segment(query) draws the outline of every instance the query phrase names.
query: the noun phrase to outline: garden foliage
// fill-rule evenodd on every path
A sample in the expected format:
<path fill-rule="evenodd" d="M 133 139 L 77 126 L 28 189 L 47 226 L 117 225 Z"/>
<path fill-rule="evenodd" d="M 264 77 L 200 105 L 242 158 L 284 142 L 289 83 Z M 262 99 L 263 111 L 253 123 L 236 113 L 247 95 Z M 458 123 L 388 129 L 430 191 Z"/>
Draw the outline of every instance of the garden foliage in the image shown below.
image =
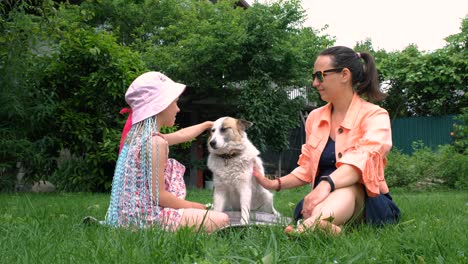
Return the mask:
<path fill-rule="evenodd" d="M 246 10 L 235 7 L 235 1 L 219 1 L 214 4 L 208 1 L 177 1 L 173 0 L 119 1 L 102 0 L 98 1 L 83 1 L 77 5 L 52 1 L 24 2 L 3 8 L 0 26 L 2 30 L 0 73 L 8 78 L 2 78 L 2 125 L 0 133 L 3 137 L 0 167 L 2 179 L 10 179 L 9 183 L 13 182 L 17 172 L 17 164 L 26 170 L 27 180 L 50 179 L 63 191 L 103 191 L 109 189 L 117 154 L 120 132 L 125 118 L 119 115 L 119 110 L 126 105 L 123 96 L 132 79 L 147 70 L 163 71 L 175 80 L 188 84 L 186 101 L 199 100 L 214 95 L 234 106 L 232 114 L 261 124 L 265 118 L 249 108 L 250 101 L 242 101 L 243 97 L 249 97 L 250 87 L 254 87 L 259 94 L 258 103 L 270 106 L 268 110 L 275 118 L 275 122 L 267 122 L 251 133 L 261 148 L 274 144 L 277 149 L 286 148 L 288 131 L 299 123 L 298 111 L 287 111 L 297 108 L 297 102 L 285 100 L 286 90 L 295 85 L 305 85 L 317 51 L 332 43 L 328 36 L 319 37 L 316 31 L 302 28 L 303 12 L 298 1 L 281 1 L 268 6 L 256 5 Z M 283 129 L 273 129 L 281 124 Z"/>
<path fill-rule="evenodd" d="M 254 4 L 248 9 L 236 7 L 235 0 L 218 1 L 140 0 L 94 0 L 69 2 L 45 0 L 41 1 L 3 1 L 0 5 L 0 150 L 0 190 L 13 190 L 18 170 L 24 170 L 28 182 L 50 179 L 61 191 L 109 191 L 117 155 L 120 134 L 125 118 L 118 113 L 126 104 L 123 96 L 132 79 L 148 70 L 162 71 L 175 80 L 187 84 L 188 88 L 183 98 L 187 102 L 213 97 L 232 107 L 232 114 L 255 123 L 249 135 L 262 152 L 268 148 L 279 152 L 287 148 L 290 129 L 298 125 L 302 98 L 289 99 L 290 91 L 302 87 L 310 87 L 313 64 L 319 51 L 334 44 L 333 38 L 320 31 L 303 26 L 305 15 L 299 0 L 281 0 L 266 5 Z M 467 19 L 464 18 L 460 33 L 447 37 L 447 46 L 433 52 L 421 52 L 413 45 L 400 52 L 373 51 L 371 41 L 361 44 L 360 49 L 373 52 L 383 81 L 390 82 L 389 97 L 383 104 L 393 117 L 420 115 L 460 114 L 462 107 L 467 105 Z M 455 128 L 455 150 L 463 156 L 455 156 L 463 161 L 466 148 L 466 113 Z M 412 178 L 418 175 L 403 177 L 405 169 L 390 166 L 396 172 L 394 181 L 396 185 L 413 182 Z M 452 187 L 465 186 L 462 179 L 451 181 L 446 182 Z M 171 150 L 174 155 L 182 156 L 186 148 Z M 306 96 L 320 105 L 316 92 Z M 453 174 L 446 165 L 447 174 Z"/>
<path fill-rule="evenodd" d="M 414 142 L 413 147 L 414 151 L 411 156 L 403 153 L 395 149 L 391 151 L 388 157 L 388 163 L 385 172 L 385 176 L 388 184 L 392 187 L 408 187 L 416 189 L 427 189 L 440 188 L 444 186 L 449 188 L 462 190 L 468 188 L 468 155 L 457 152 L 454 146 L 450 145 L 444 145 L 440 146 L 434 151 L 420 142 Z"/>

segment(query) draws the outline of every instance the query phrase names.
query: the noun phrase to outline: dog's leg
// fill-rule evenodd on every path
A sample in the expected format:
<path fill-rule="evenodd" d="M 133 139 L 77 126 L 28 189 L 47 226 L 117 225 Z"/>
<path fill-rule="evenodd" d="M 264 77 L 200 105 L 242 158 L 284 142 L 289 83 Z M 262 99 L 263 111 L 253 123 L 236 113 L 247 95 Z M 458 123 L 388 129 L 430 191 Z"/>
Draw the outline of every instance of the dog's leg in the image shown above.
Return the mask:
<path fill-rule="evenodd" d="M 241 224 L 248 224 L 250 221 L 250 214 L 252 198 L 252 194 L 251 183 L 250 182 L 246 183 L 245 183 L 240 186 L 239 187 L 241 191 L 240 192 L 240 197 L 241 219 Z"/>
<path fill-rule="evenodd" d="M 221 212 L 223 212 L 225 208 L 226 203 L 226 199 L 227 193 L 224 187 L 220 186 L 215 186 L 214 191 L 213 209 L 216 211 Z"/>
<path fill-rule="evenodd" d="M 273 201 L 270 206 L 271 206 L 272 213 L 277 217 L 279 217 L 282 215 L 274 208 L 273 203 Z"/>
<path fill-rule="evenodd" d="M 252 198 L 254 199 L 253 201 L 255 205 L 259 207 L 257 210 L 261 212 L 270 213 L 274 214 L 276 216 L 280 216 L 280 213 L 275 210 L 273 203 L 273 194 L 267 190 L 262 187 L 258 185 L 256 189 L 256 197 Z"/>

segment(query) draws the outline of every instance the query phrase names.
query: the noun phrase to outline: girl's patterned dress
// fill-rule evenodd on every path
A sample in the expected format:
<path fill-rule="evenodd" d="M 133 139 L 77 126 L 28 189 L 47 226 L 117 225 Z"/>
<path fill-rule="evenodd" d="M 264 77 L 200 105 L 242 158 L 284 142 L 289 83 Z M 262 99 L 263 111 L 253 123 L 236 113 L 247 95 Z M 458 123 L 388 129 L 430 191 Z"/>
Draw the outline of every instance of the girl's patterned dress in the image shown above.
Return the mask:
<path fill-rule="evenodd" d="M 161 226 L 164 230 L 175 230 L 180 225 L 184 209 L 177 209 L 158 206 L 159 197 L 159 193 L 156 185 L 156 195 L 152 195 L 151 184 L 151 179 L 146 179 L 143 172 L 144 168 L 144 162 L 140 161 L 141 155 L 141 144 L 137 144 L 129 147 L 126 160 L 132 162 L 125 162 L 124 171 L 122 181 L 114 177 L 111 201 L 105 223 L 114 226 L 130 227 L 128 226 L 147 227 L 157 225 Z M 171 193 L 181 199 L 185 199 L 186 193 L 186 188 L 183 177 L 186 168 L 180 163 L 174 159 L 168 158 L 164 168 L 165 190 Z M 164 139 L 163 135 L 157 134 L 157 135 Z"/>
<path fill-rule="evenodd" d="M 186 195 L 186 188 L 185 183 L 183 177 L 185 171 L 185 167 L 175 159 L 168 159 L 166 164 L 164 173 L 165 183 L 165 190 L 171 193 L 177 197 L 181 199 L 185 199 Z M 159 216 L 161 220 L 161 223 L 165 229 L 169 229 L 174 230 L 180 225 L 184 209 L 166 208 L 159 206 Z"/>

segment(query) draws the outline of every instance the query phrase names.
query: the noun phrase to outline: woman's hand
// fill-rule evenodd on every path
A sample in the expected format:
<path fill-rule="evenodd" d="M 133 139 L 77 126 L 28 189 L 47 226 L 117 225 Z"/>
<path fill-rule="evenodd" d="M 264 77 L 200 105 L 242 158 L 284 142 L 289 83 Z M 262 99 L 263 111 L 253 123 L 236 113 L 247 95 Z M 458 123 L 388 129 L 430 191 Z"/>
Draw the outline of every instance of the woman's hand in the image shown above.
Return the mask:
<path fill-rule="evenodd" d="M 304 201 L 302 212 L 304 219 L 306 219 L 310 217 L 314 208 L 328 197 L 329 193 L 330 195 L 331 188 L 328 182 L 324 181 L 321 181 L 309 194 L 305 196 Z"/>
<path fill-rule="evenodd" d="M 276 188 L 274 179 L 273 181 L 267 178 L 261 173 L 259 168 L 258 168 L 257 164 L 255 164 L 253 170 L 253 175 L 256 179 L 257 183 L 258 183 L 265 188 L 269 190 L 275 189 Z"/>

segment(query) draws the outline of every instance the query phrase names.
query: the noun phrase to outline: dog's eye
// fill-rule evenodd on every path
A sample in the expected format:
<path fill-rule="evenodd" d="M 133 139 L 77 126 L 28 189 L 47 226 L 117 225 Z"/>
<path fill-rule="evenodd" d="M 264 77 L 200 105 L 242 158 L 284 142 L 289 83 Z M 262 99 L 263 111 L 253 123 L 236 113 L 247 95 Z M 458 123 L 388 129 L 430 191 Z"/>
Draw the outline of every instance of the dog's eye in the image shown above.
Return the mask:
<path fill-rule="evenodd" d="M 224 127 L 223 127 L 219 130 L 223 133 L 228 129 Z"/>
<path fill-rule="evenodd" d="M 213 134 L 215 132 L 215 128 L 212 128 L 211 131 Z"/>

